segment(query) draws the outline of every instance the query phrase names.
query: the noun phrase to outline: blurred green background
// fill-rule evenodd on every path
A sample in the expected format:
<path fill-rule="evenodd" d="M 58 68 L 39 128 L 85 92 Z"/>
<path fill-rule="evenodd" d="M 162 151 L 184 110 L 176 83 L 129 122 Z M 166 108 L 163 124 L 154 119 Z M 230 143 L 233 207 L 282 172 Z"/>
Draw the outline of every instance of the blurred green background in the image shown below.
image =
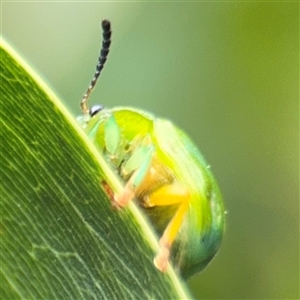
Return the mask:
<path fill-rule="evenodd" d="M 105 18 L 111 19 L 113 30 L 112 47 L 107 64 L 91 100 L 92 103 L 101 103 L 107 106 L 129 106 L 138 107 L 172 120 L 189 133 L 212 166 L 213 171 L 219 182 L 228 211 L 226 232 L 220 252 L 208 268 L 187 282 L 197 299 L 299 299 L 299 78 L 299 2 L 266 3 L 242 2 L 176 2 L 166 2 L 48 3 L 2 2 L 2 34 L 33 66 L 49 84 L 75 116 L 79 114 L 79 103 L 93 75 L 100 46 L 100 21 Z"/>

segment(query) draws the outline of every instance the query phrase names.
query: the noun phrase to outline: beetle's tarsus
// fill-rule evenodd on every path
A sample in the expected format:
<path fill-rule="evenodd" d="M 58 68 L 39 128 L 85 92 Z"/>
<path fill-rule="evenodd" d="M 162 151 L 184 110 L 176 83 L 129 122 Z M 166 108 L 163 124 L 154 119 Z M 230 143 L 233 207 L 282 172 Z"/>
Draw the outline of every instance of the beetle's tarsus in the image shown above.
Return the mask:
<path fill-rule="evenodd" d="M 132 187 L 126 185 L 124 189 L 121 193 L 116 194 L 115 196 L 113 205 L 118 207 L 121 208 L 122 208 L 128 205 L 128 204 L 134 197 L 134 191 Z"/>
<path fill-rule="evenodd" d="M 158 270 L 164 273 L 167 271 L 168 262 L 170 254 L 170 247 L 166 245 L 161 245 L 158 253 L 154 259 L 153 263 Z"/>

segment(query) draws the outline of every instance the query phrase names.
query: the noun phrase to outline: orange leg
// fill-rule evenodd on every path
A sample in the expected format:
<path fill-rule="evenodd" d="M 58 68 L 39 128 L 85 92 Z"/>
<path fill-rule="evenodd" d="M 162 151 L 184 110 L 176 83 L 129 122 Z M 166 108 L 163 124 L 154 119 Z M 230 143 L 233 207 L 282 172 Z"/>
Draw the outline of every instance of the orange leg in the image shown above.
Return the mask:
<path fill-rule="evenodd" d="M 183 219 L 188 209 L 190 196 L 186 189 L 179 185 L 175 183 L 175 184 L 164 186 L 151 196 L 150 200 L 151 204 L 158 206 L 167 205 L 179 204 L 178 208 L 174 216 L 169 223 L 159 241 L 159 250 L 154 260 L 155 267 L 162 272 L 166 271 L 169 258 L 170 254 L 170 250 L 183 221 Z"/>
<path fill-rule="evenodd" d="M 178 208 L 173 217 L 169 223 L 164 231 L 162 236 L 159 241 L 159 250 L 154 260 L 154 264 L 158 270 L 162 272 L 166 271 L 172 245 L 181 226 L 185 215 L 188 209 L 189 205 L 190 195 L 186 189 L 177 183 L 172 184 L 163 186 L 151 195 L 147 201 L 147 206 L 151 207 L 156 206 L 162 206 L 173 205 L 178 204 Z M 134 184 L 136 175 L 137 177 L 139 172 L 135 172 L 129 180 L 126 185 L 122 193 L 115 195 L 115 202 L 118 207 L 123 207 L 127 205 L 130 200 L 134 198 L 135 194 L 136 188 Z"/>

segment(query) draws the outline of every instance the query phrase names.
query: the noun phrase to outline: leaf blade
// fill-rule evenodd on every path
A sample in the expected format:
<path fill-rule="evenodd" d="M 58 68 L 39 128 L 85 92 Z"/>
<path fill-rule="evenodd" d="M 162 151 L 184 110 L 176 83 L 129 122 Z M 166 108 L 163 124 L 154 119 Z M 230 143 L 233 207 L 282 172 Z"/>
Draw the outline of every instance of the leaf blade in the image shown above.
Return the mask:
<path fill-rule="evenodd" d="M 140 298 L 159 299 L 189 298 L 187 292 L 171 270 L 167 274 L 160 274 L 152 264 L 153 250 L 156 246 L 152 233 L 133 205 L 127 210 L 119 212 L 113 211 L 109 199 L 101 187 L 101 180 L 108 181 L 116 191 L 121 188 L 120 183 L 63 106 L 45 85 L 15 53 L 12 58 L 7 52 L 14 53 L 2 40 L 1 59 L 1 84 L 0 91 L 2 96 L 1 107 L 1 197 L 0 206 L 1 212 L 0 243 L 2 292 L 8 298 L 95 299 L 135 299 Z"/>

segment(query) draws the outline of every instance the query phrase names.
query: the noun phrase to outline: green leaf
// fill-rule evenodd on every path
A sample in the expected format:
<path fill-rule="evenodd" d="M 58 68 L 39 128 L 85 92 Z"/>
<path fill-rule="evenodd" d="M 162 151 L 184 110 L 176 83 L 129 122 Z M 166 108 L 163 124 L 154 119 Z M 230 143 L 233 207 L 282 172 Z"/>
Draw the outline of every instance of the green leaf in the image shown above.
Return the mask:
<path fill-rule="evenodd" d="M 2 40 L 1 45 L 1 108 L 1 141 L 0 145 L 1 153 L 0 166 L 1 170 L 0 229 L 0 293 L 3 299 L 168 299 L 189 298 L 184 285 L 176 276 L 170 266 L 167 273 L 163 274 L 156 270 L 153 264 L 153 258 L 157 249 L 156 239 L 136 207 L 132 204 L 121 212 L 114 209 L 102 186 L 103 179 L 117 192 L 122 186 L 73 118 L 56 97 L 27 64 Z"/>

